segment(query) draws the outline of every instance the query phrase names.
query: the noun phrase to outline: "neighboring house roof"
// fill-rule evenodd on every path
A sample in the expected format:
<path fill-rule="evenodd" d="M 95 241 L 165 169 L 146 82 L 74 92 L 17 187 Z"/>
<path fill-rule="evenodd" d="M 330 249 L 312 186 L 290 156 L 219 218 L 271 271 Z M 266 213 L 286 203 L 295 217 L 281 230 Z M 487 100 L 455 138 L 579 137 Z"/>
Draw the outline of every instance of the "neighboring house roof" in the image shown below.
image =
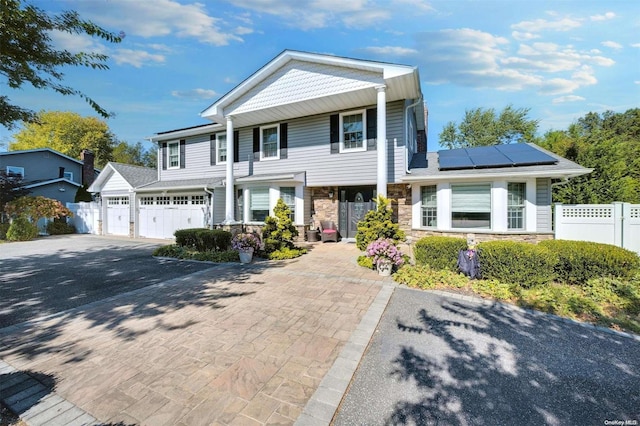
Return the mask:
<path fill-rule="evenodd" d="M 406 182 L 431 180 L 435 181 L 458 180 L 473 178 L 495 178 L 516 176 L 521 177 L 538 177 L 567 178 L 574 177 L 590 173 L 593 170 L 580 165 L 546 150 L 536 144 L 527 144 L 532 147 L 556 159 L 556 164 L 530 165 L 503 167 L 473 168 L 457 170 L 439 170 L 438 152 L 429 152 L 425 154 L 415 154 L 410 166 L 410 173 L 401 179 Z"/>
<path fill-rule="evenodd" d="M 191 190 L 209 188 L 222 187 L 224 178 L 220 177 L 215 178 L 188 179 L 180 180 L 174 180 L 156 181 L 136 188 L 136 192 L 147 192 L 173 190 Z"/>
<path fill-rule="evenodd" d="M 112 175 L 114 173 L 119 174 L 129 185 L 132 189 L 155 181 L 157 180 L 158 174 L 156 169 L 140 166 L 121 163 L 109 162 L 102 171 L 98 177 L 89 188 L 89 192 L 100 192 L 102 188 Z"/>
<path fill-rule="evenodd" d="M 36 148 L 38 149 L 22 150 L 12 151 L 0 152 L 0 156 L 4 156 L 11 155 L 21 154 L 47 151 L 64 158 L 82 165 L 83 163 L 82 161 L 71 157 L 54 150 L 50 148 Z"/>
<path fill-rule="evenodd" d="M 40 187 L 53 184 L 62 183 L 67 183 L 74 186 L 79 187 L 82 185 L 64 178 L 57 178 L 57 179 L 42 181 L 25 185 L 24 188 L 29 189 Z"/>

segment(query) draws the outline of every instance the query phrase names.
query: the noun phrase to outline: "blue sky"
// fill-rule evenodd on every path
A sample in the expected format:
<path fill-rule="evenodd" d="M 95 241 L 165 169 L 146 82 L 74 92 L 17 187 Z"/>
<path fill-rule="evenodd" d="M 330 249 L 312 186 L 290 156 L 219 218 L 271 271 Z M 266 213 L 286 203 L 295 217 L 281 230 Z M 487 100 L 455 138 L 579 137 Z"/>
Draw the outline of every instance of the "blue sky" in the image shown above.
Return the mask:
<path fill-rule="evenodd" d="M 531 109 L 529 117 L 540 121 L 539 134 L 551 129 L 563 129 L 587 112 L 622 111 L 640 106 L 640 0 L 566 0 L 562 1 L 478 0 L 430 1 L 408 0 L 371 1 L 365 0 L 230 0 L 226 1 L 154 0 L 42 0 L 30 2 L 47 11 L 71 10 L 115 33 L 123 31 L 126 35 L 122 43 L 115 45 L 76 35 L 52 34 L 56 46 L 73 51 L 97 51 L 109 55 L 109 71 L 67 68 L 65 82 L 84 92 L 116 116 L 106 121 L 117 138 L 135 144 L 153 133 L 207 123 L 198 114 L 285 49 L 291 49 L 419 66 L 423 94 L 429 109 L 428 150 L 438 150 L 438 136 L 446 122 L 462 120 L 465 110 L 479 107 L 500 110 L 507 105 Z M 24 87 L 21 91 L 10 91 L 0 77 L 0 90 L 20 105 L 37 110 L 69 110 L 85 115 L 95 115 L 82 99 Z M 10 142 L 12 133 L 0 126 L 0 142 Z"/>

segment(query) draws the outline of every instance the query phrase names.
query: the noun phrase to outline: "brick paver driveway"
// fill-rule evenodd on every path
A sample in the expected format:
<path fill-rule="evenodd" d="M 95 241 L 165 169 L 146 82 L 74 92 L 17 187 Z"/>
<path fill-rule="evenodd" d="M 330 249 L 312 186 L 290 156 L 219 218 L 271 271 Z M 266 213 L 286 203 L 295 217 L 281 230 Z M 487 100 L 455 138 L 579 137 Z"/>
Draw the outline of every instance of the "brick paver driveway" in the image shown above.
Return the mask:
<path fill-rule="evenodd" d="M 376 272 L 358 268 L 355 262 L 358 253 L 353 244 L 315 244 L 310 254 L 288 262 L 260 262 L 247 266 L 229 264 L 140 289 L 114 298 L 83 306 L 45 320 L 21 324 L 0 330 L 0 358 L 20 371 L 26 371 L 53 386 L 55 393 L 103 422 L 162 425 L 167 424 L 201 425 L 210 424 L 292 424 L 296 419 L 382 287 Z"/>

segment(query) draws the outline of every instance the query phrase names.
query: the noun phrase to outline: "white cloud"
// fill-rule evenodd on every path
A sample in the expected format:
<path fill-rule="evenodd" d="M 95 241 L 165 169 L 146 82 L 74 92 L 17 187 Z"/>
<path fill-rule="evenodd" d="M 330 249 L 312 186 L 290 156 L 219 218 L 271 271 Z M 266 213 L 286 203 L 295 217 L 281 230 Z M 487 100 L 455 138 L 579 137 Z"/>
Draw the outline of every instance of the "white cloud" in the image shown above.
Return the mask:
<path fill-rule="evenodd" d="M 634 43 L 629 46 L 636 48 L 640 48 L 640 43 Z"/>
<path fill-rule="evenodd" d="M 515 40 L 522 41 L 526 41 L 538 38 L 540 38 L 540 36 L 536 34 L 528 32 L 524 32 L 514 31 L 512 32 L 512 36 Z"/>
<path fill-rule="evenodd" d="M 412 11 L 426 13 L 435 11 L 435 8 L 428 1 L 420 0 L 394 0 L 392 3 L 400 5 L 406 5 L 410 7 Z"/>
<path fill-rule="evenodd" d="M 568 31 L 581 26 L 582 24 L 581 20 L 568 18 L 561 18 L 563 19 L 552 20 L 538 19 L 531 21 L 524 21 L 510 26 L 514 30 L 535 33 L 545 31 Z"/>
<path fill-rule="evenodd" d="M 624 47 L 621 44 L 613 41 L 605 41 L 600 44 L 606 47 L 608 47 L 615 50 L 620 50 Z"/>
<path fill-rule="evenodd" d="M 409 56 L 418 54 L 418 50 L 399 46 L 383 46 L 381 47 L 369 47 L 362 49 L 362 50 L 374 55 L 383 56 Z"/>
<path fill-rule="evenodd" d="M 635 79 L 634 84 L 640 85 L 640 80 L 636 80 Z"/>
<path fill-rule="evenodd" d="M 153 54 L 142 50 L 122 49 L 118 49 L 110 55 L 119 65 L 128 64 L 138 68 L 142 67 L 150 62 L 161 63 L 165 62 L 165 55 Z"/>
<path fill-rule="evenodd" d="M 151 37 L 173 35 L 183 38 L 195 38 L 201 42 L 218 46 L 226 45 L 233 41 L 242 41 L 242 39 L 220 27 L 224 22 L 220 19 L 209 16 L 203 3 L 181 4 L 173 0 L 135 1 L 123 0 L 110 0 L 106 2 L 78 2 L 76 6 L 97 23 L 112 28 L 123 30 L 128 34 L 146 37 Z"/>
<path fill-rule="evenodd" d="M 606 12 L 605 14 L 599 15 L 594 15 L 590 17 L 590 20 L 593 21 L 601 21 L 608 20 L 612 19 L 616 17 L 616 14 L 613 12 Z"/>
<path fill-rule="evenodd" d="M 66 50 L 72 53 L 89 52 L 105 54 L 106 52 L 106 47 L 102 44 L 98 43 L 95 39 L 85 34 L 74 34 L 58 31 L 52 31 L 50 34 L 52 41 L 57 48 Z"/>
<path fill-rule="evenodd" d="M 563 96 L 556 98 L 555 97 L 552 101 L 553 104 L 558 104 L 562 103 L 571 102 L 584 101 L 585 99 L 586 98 L 580 96 L 574 95 L 565 95 L 567 96 Z"/>
<path fill-rule="evenodd" d="M 244 35 L 251 34 L 255 31 L 251 28 L 250 28 L 242 26 L 238 26 L 234 31 L 235 33 L 239 35 Z"/>
<path fill-rule="evenodd" d="M 223 83 L 231 84 L 235 83 L 237 80 L 235 78 L 231 77 L 225 77 L 223 81 L 225 82 Z"/>
<path fill-rule="evenodd" d="M 203 99 L 210 99 L 215 97 L 219 94 L 213 90 L 208 89 L 196 88 L 198 89 L 186 90 L 182 91 L 178 90 L 171 91 L 172 96 L 180 98 Z"/>

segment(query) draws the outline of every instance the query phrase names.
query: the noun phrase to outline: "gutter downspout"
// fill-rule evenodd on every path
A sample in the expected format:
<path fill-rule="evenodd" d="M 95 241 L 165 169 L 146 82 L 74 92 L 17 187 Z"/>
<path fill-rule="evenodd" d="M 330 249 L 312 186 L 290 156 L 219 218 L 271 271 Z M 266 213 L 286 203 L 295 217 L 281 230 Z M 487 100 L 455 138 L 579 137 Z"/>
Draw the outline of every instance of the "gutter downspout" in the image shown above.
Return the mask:
<path fill-rule="evenodd" d="M 423 101 L 423 95 L 421 94 L 420 98 L 415 102 L 405 107 L 405 148 L 404 152 L 405 162 L 405 174 L 411 174 L 411 171 L 409 170 L 408 149 L 409 132 L 408 117 L 409 119 L 408 113 L 410 108 L 414 108 Z"/>
<path fill-rule="evenodd" d="M 213 229 L 213 217 L 214 209 L 213 211 L 214 205 L 214 198 L 213 191 L 208 190 L 208 188 L 206 186 L 203 188 L 206 193 L 210 195 L 210 208 L 211 216 L 209 225 L 209 229 Z"/>

